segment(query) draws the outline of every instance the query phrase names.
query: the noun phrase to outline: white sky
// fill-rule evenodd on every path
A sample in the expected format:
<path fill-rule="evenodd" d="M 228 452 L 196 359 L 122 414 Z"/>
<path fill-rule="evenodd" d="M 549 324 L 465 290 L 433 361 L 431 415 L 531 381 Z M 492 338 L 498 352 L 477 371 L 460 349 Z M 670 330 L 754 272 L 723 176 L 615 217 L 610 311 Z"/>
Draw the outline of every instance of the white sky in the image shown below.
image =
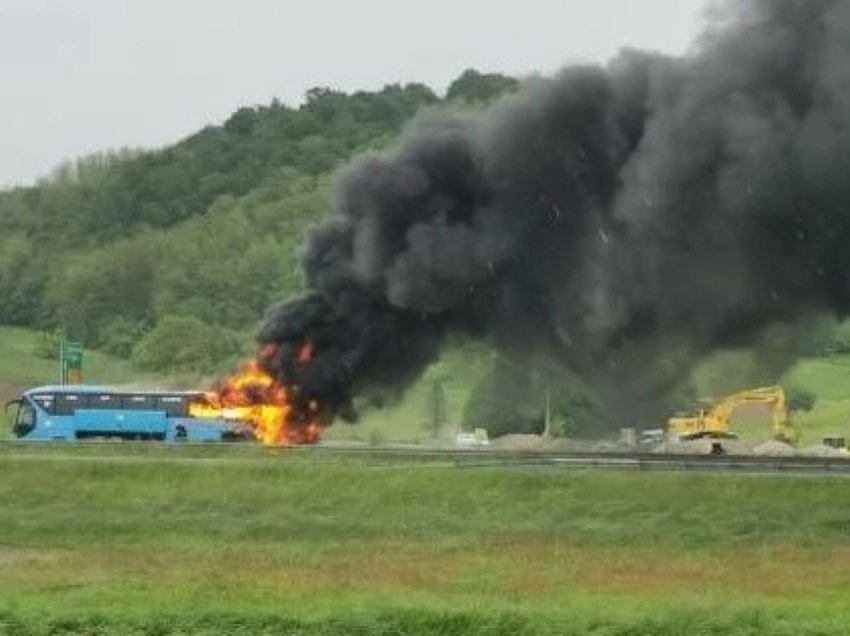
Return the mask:
<path fill-rule="evenodd" d="M 32 181 L 62 161 L 95 151 L 125 146 L 159 146 L 176 141 L 209 123 L 220 123 L 239 106 L 268 103 L 274 97 L 296 105 L 307 88 L 319 85 L 349 90 L 378 88 L 388 82 L 422 81 L 440 92 L 466 67 L 512 74 L 547 73 L 575 60 L 606 61 L 624 44 L 671 53 L 684 53 L 698 32 L 706 0 L 319 0 L 0 0 L 0 187 Z"/>

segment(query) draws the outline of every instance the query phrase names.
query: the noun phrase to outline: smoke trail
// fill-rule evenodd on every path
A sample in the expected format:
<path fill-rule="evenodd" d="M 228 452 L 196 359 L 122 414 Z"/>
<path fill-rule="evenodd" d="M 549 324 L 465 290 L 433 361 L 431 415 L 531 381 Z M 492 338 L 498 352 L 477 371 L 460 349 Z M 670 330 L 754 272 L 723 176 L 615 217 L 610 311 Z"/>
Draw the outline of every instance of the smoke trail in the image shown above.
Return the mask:
<path fill-rule="evenodd" d="M 301 400 L 318 399 L 328 417 L 350 414 L 352 393 L 369 384 L 405 385 L 435 358 L 447 331 L 467 331 L 512 352 L 544 352 L 591 383 L 607 401 L 612 412 L 655 412 L 701 356 L 723 347 L 754 343 L 765 328 L 777 324 L 801 327 L 812 314 L 846 314 L 850 296 L 850 3 L 838 0 L 748 0 L 722 5 L 691 55 L 674 59 L 628 50 L 606 67 L 569 67 L 550 79 L 538 79 L 482 114 L 466 116 L 427 114 L 411 125 L 393 154 L 357 158 L 340 178 L 330 218 L 309 235 L 303 260 L 311 293 L 269 311 L 257 340 L 283 345 L 270 367 L 286 381 L 297 383 Z M 293 354 L 307 339 L 316 345 L 316 356 L 307 368 L 293 369 Z"/>

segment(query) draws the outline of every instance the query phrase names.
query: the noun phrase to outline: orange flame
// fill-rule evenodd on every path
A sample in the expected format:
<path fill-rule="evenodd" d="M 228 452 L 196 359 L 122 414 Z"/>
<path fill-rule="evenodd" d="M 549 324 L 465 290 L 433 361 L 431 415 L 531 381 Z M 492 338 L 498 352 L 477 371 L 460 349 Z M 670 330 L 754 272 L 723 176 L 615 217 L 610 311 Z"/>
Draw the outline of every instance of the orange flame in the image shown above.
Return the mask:
<path fill-rule="evenodd" d="M 314 347 L 312 342 L 307 341 L 300 349 L 297 358 L 299 364 L 304 365 L 311 361 L 313 357 L 314 353 Z"/>
<path fill-rule="evenodd" d="M 272 446 L 286 446 L 315 443 L 321 438 L 322 428 L 317 419 L 319 408 L 317 403 L 310 402 L 307 414 L 299 414 L 292 400 L 293 390 L 281 384 L 261 367 L 260 361 L 275 356 L 279 351 L 276 345 L 264 345 L 258 352 L 257 359 L 245 363 L 236 373 L 220 382 L 216 389 L 207 394 L 207 404 L 195 403 L 190 406 L 190 415 L 202 419 L 227 419 L 248 423 L 253 429 L 255 435 L 262 443 Z M 299 349 L 296 359 L 300 365 L 308 364 L 314 354 L 314 346 L 308 342 Z"/>

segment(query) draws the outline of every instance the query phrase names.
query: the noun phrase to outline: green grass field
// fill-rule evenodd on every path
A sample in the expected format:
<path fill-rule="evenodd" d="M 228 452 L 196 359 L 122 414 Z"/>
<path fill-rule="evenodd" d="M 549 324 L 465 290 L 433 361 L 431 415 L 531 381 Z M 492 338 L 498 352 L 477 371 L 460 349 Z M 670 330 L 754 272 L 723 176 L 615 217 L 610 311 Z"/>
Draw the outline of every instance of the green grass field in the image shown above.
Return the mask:
<path fill-rule="evenodd" d="M 817 358 L 804 360 L 797 364 L 786 377 L 786 382 L 807 388 L 815 393 L 818 399 L 812 412 L 796 414 L 796 423 L 803 436 L 802 443 L 814 443 L 830 436 L 842 436 L 850 439 L 850 357 L 844 356 L 831 358 Z"/>
<path fill-rule="evenodd" d="M 109 459 L 95 449 L 27 449 L 25 454 L 4 449 L 0 461 L 0 634 L 600 634 L 847 634 L 850 630 L 850 482 L 842 479 L 566 472 L 319 460 L 297 453 L 272 453 L 249 447 L 231 451 L 210 449 L 218 461 L 189 463 L 180 451 L 134 447 L 131 460 Z"/>
<path fill-rule="evenodd" d="M 58 362 L 37 356 L 36 351 L 38 340 L 38 334 L 30 330 L 0 326 L 0 383 L 28 386 L 42 384 L 56 383 L 59 373 Z M 85 355 L 85 370 L 86 380 L 95 383 L 102 383 L 120 384 L 152 380 L 153 376 L 140 372 L 126 361 L 94 351 L 87 351 Z"/>

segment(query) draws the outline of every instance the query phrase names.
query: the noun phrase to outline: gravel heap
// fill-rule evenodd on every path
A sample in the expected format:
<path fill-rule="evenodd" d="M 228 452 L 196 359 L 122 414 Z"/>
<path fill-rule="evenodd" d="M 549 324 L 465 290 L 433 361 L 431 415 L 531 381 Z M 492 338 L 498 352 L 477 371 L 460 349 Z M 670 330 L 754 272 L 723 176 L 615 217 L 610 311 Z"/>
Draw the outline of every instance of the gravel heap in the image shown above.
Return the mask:
<path fill-rule="evenodd" d="M 775 440 L 769 440 L 758 445 L 753 449 L 752 454 L 757 456 L 772 457 L 789 457 L 794 455 L 794 448 L 788 444 Z"/>
<path fill-rule="evenodd" d="M 490 448 L 501 450 L 531 451 L 538 450 L 544 450 L 547 446 L 546 441 L 542 436 L 531 434 L 509 434 L 493 439 L 490 444 Z"/>
<path fill-rule="evenodd" d="M 802 451 L 802 454 L 807 456 L 822 457 L 844 457 L 843 453 L 837 449 L 823 444 L 818 444 L 807 448 Z"/>
<path fill-rule="evenodd" d="M 653 449 L 653 453 L 662 454 L 687 455 L 706 455 L 710 454 L 712 447 L 712 442 L 709 440 L 699 440 L 685 441 L 671 438 L 667 440 Z"/>

